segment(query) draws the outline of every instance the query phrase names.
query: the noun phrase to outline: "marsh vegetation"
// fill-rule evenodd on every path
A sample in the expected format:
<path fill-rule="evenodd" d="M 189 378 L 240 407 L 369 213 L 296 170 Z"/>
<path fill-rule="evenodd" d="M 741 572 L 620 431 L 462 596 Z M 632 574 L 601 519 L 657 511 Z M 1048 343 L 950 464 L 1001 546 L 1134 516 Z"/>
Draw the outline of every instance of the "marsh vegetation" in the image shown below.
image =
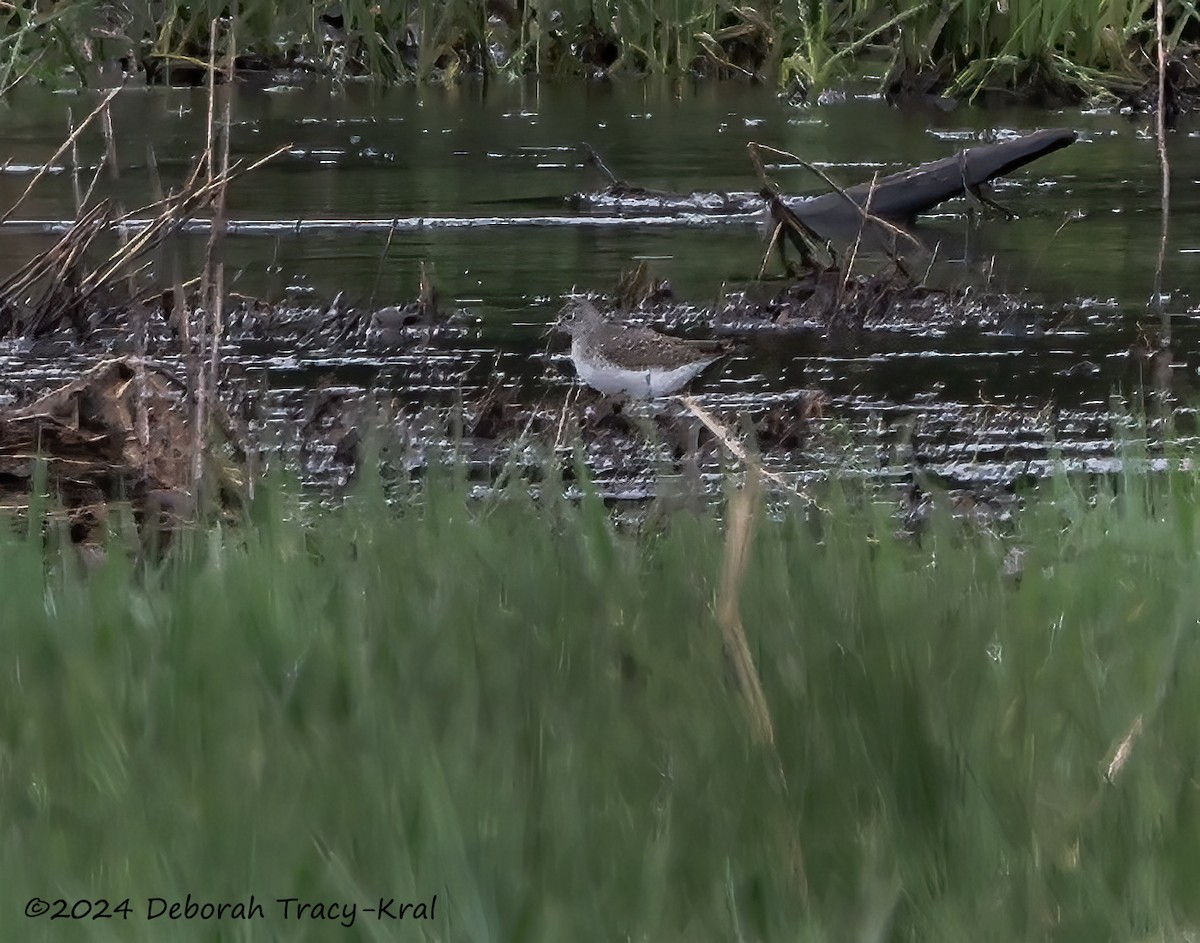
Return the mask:
<path fill-rule="evenodd" d="M 1138 0 L 1016 0 L 1004 3 L 855 0 L 737 5 L 698 0 L 672 4 L 525 0 L 349 0 L 324 6 L 275 0 L 203 0 L 186 4 L 172 0 L 82 0 L 49 8 L 21 4 L 0 6 L 0 91 L 27 77 L 58 83 L 94 84 L 99 67 L 111 62 L 154 81 L 199 82 L 210 57 L 221 62 L 227 75 L 287 71 L 369 77 L 382 82 L 456 82 L 463 78 L 536 76 L 704 76 L 757 81 L 812 95 L 867 68 L 891 96 L 943 94 L 972 97 L 993 91 L 1052 103 L 1103 95 L 1137 102 L 1155 68 L 1155 3 Z M 1195 7 L 1181 0 L 1164 0 L 1166 50 L 1186 60 L 1200 33 Z M 1194 84 L 1180 71 L 1176 84 Z"/>

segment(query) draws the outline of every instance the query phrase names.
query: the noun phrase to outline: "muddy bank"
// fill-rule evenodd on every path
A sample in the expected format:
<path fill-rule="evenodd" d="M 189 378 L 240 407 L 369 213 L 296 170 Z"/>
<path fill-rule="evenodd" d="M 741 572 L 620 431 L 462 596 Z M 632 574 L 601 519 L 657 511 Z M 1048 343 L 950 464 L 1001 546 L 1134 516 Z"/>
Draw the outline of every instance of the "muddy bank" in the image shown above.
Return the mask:
<path fill-rule="evenodd" d="M 570 257 L 570 276 L 587 279 L 596 305 L 626 322 L 697 340 L 730 342 L 728 353 L 686 390 L 713 421 L 709 425 L 682 399 L 646 407 L 614 404 L 581 387 L 566 353 L 566 339 L 545 333 L 568 293 L 532 266 L 511 280 L 521 295 L 498 324 L 492 287 L 472 278 L 477 265 L 503 269 L 528 252 L 506 233 L 485 230 L 451 270 L 458 290 L 440 290 L 423 260 L 405 263 L 419 276 L 415 297 L 393 306 L 370 303 L 392 262 L 393 235 L 370 246 L 370 267 L 340 274 L 337 285 L 355 289 L 318 304 L 294 301 L 319 294 L 302 285 L 279 302 L 228 289 L 258 264 L 256 239 L 229 236 L 202 167 L 191 190 L 158 201 L 135 218 L 115 202 L 96 205 L 0 286 L 0 357 L 21 381 L 8 387 L 17 407 L 105 355 L 151 360 L 183 381 L 185 414 L 207 395 L 205 435 L 220 403 L 238 434 L 216 436 L 290 463 L 319 494 L 341 493 L 377 447 L 393 478 L 422 477 L 432 466 L 457 462 L 484 488 L 512 473 L 537 479 L 555 464 L 593 480 L 612 499 L 639 500 L 672 490 L 705 499 L 716 493 L 723 470 L 741 461 L 727 443 L 758 450 L 780 489 L 798 490 L 824 477 L 976 493 L 1004 493 L 1057 469 L 1100 470 L 1117 454 L 1108 391 L 1119 351 L 1099 349 L 1096 330 L 1121 329 L 1120 315 L 1090 304 L 1048 306 L 1035 295 L 1001 291 L 988 274 L 961 265 L 940 285 L 929 277 L 938 246 L 917 247 L 910 256 L 857 242 L 837 249 L 780 240 L 708 297 L 689 277 L 674 285 L 646 261 L 613 280 L 585 275 L 606 249 L 588 244 Z M 954 195 L 1006 168 L 1012 134 L 980 147 L 1001 160 L 984 166 L 939 142 L 927 171 L 942 190 L 914 205 Z M 718 192 L 682 197 L 626 189 L 580 209 L 637 220 L 637 202 L 652 194 L 657 212 L 727 214 L 745 209 Z M 206 238 L 200 277 L 171 284 L 171 271 L 184 271 L 178 252 L 193 224 Z M 733 227 L 716 227 L 721 242 L 713 256 L 696 255 L 699 268 L 754 240 Z M 1029 156 L 1074 140 L 1069 130 L 1021 136 Z M 778 231 L 785 231 L 788 198 L 766 186 L 754 199 L 773 210 Z M 689 253 L 695 233 L 685 226 L 669 234 L 671 252 Z M 1157 356 L 1147 336 L 1145 365 L 1129 343 L 1123 355 L 1136 372 Z M 125 240 L 114 251 L 104 234 L 117 230 Z M 237 259 L 238 270 L 219 268 L 222 258 Z M 419 242 L 397 228 L 395 242 Z M 344 233 L 331 248 L 340 261 Z M 985 228 L 962 224 L 970 238 Z"/>
<path fill-rule="evenodd" d="M 527 378 L 505 376 L 480 344 L 484 327 L 469 309 L 405 305 L 368 311 L 340 298 L 323 307 L 291 308 L 231 297 L 221 339 L 220 418 L 217 452 L 238 469 L 252 452 L 265 462 L 283 461 L 321 496 L 334 499 L 352 489 L 365 463 L 378 463 L 385 480 L 402 489 L 439 467 L 457 468 L 484 490 L 515 476 L 537 485 L 551 473 L 571 491 L 583 476 L 613 503 L 638 505 L 658 499 L 702 506 L 720 497 L 728 472 L 745 464 L 729 443 L 758 458 L 774 493 L 810 501 L 830 477 L 886 490 L 909 523 L 918 522 L 937 501 L 985 519 L 1009 513 L 1023 488 L 1059 471 L 1102 475 L 1121 468 L 1119 414 L 1034 400 L 1013 404 L 918 401 L 908 405 L 810 373 L 786 390 L 772 389 L 761 377 L 798 345 L 811 343 L 868 362 L 883 345 L 908 337 L 917 350 L 954 331 L 1055 330 L 1090 311 L 1048 311 L 1032 299 L 975 290 L 944 292 L 899 282 L 895 273 L 846 279 L 828 275 L 764 292 L 763 285 L 708 308 L 679 303 L 659 284 L 623 319 L 686 337 L 723 337 L 733 343 L 727 360 L 693 383 L 683 397 L 648 403 L 617 402 L 580 385 L 567 355 L 565 339 L 545 332 Z M 18 349 L 63 365 L 88 362 L 103 348 L 119 352 L 139 337 L 147 362 L 127 355 L 89 370 L 84 379 L 54 391 L 55 373 L 7 384 L 9 405 L 0 418 L 13 436 L 0 442 L 11 468 L 0 484 L 13 505 L 27 500 L 33 441 L 50 460 L 48 490 L 67 507 L 72 535 L 87 543 L 107 521 L 106 504 L 131 502 L 139 518 L 168 531 L 194 508 L 187 464 L 195 438 L 186 379 L 190 368 L 173 325 L 174 302 L 161 298 L 136 310 L 110 309 L 82 342 L 68 323 L 44 336 L 4 341 L 0 354 Z M 619 306 L 616 296 L 592 295 L 608 311 Z M 137 394 L 139 362 L 151 387 Z M 729 371 L 744 371 L 746 381 L 730 385 Z"/>

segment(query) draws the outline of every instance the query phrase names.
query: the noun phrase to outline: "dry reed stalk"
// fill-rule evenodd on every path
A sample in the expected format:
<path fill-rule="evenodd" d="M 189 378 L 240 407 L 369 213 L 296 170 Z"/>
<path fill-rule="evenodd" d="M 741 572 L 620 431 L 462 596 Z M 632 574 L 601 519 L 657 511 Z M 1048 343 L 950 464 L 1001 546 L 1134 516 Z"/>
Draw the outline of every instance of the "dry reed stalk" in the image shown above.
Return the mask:
<path fill-rule="evenodd" d="M 29 184 L 15 202 L 0 217 L 0 225 L 8 221 L 17 209 L 29 195 L 37 184 L 49 171 L 52 165 L 69 149 L 73 146 L 82 132 L 111 102 L 122 89 L 123 85 L 111 90 L 100 103 L 68 137 L 53 154 L 35 173 Z"/>
<path fill-rule="evenodd" d="M 146 224 L 122 251 L 113 254 L 85 283 L 88 288 L 95 290 L 105 284 L 136 258 L 160 243 L 162 239 L 182 226 L 192 215 L 194 210 L 210 201 L 222 186 L 256 169 L 290 149 L 291 144 L 282 146 L 264 157 L 245 167 L 233 163 L 226 174 L 217 176 L 211 183 L 196 184 L 206 158 L 202 155 L 183 191 L 122 216 L 113 222 L 117 225 L 128 225 L 135 222 Z M 137 217 L 149 209 L 159 209 L 159 215 L 148 222 Z"/>
<path fill-rule="evenodd" d="M 560 448 L 565 441 L 565 435 L 569 409 L 574 401 L 578 399 L 578 388 L 573 388 L 568 393 L 563 405 L 557 426 L 554 448 L 555 451 Z"/>
<path fill-rule="evenodd" d="M 142 448 L 143 466 L 141 470 L 144 476 L 150 472 L 150 400 L 145 363 L 147 350 L 148 311 L 135 301 L 137 292 L 137 270 L 129 270 L 126 274 L 127 288 L 131 302 L 130 310 L 133 326 L 135 358 L 133 362 L 135 393 L 134 404 L 133 433 Z M 105 142 L 105 154 L 89 189 L 88 198 L 98 179 L 102 167 L 107 164 L 112 181 L 116 183 L 121 177 L 110 108 L 105 108 L 102 118 L 102 130 Z M 126 227 L 117 227 L 119 251 L 128 243 L 128 233 Z M 118 204 L 119 211 L 124 215 L 124 208 Z"/>
<path fill-rule="evenodd" d="M 157 162 L 156 153 L 152 144 L 148 142 L 146 148 L 147 170 L 151 188 L 151 192 L 156 201 L 162 201 L 164 196 L 164 190 Z M 157 244 L 156 249 L 154 267 L 156 271 L 162 273 L 167 271 L 167 241 L 165 237 Z M 134 304 L 147 304 L 149 299 L 142 299 L 136 295 L 131 299 Z M 161 296 L 161 287 L 156 286 L 155 293 Z"/>
<path fill-rule="evenodd" d="M 206 165 L 207 180 L 211 184 L 213 180 L 213 171 L 212 150 L 215 132 L 214 125 L 215 114 L 214 101 L 214 95 L 216 68 L 215 62 L 218 19 L 214 18 L 210 23 L 209 52 L 207 79 L 208 103 L 206 127 L 206 140 L 207 144 L 205 152 L 208 158 Z"/>
<path fill-rule="evenodd" d="M 28 290 L 34 282 L 49 272 L 61 270 L 60 257 L 69 251 L 71 246 L 80 241 L 90 241 L 94 233 L 106 228 L 109 222 L 108 218 L 109 204 L 103 203 L 94 207 L 76 221 L 70 230 L 63 234 L 53 247 L 37 255 L 0 284 L 0 298 Z"/>
<path fill-rule="evenodd" d="M 1170 320 L 1165 313 L 1165 307 L 1162 302 L 1162 278 L 1168 239 L 1170 195 L 1170 167 L 1167 153 L 1165 108 L 1167 72 L 1167 55 L 1164 31 L 1164 0 L 1156 0 L 1155 5 L 1158 82 L 1158 106 L 1156 110 L 1156 138 L 1161 180 L 1160 189 L 1161 226 L 1159 248 L 1153 286 L 1152 303 L 1161 313 L 1161 328 L 1160 345 L 1167 346 L 1170 342 Z"/>
<path fill-rule="evenodd" d="M 221 249 L 225 232 L 230 152 L 232 95 L 227 91 L 224 97 L 221 122 L 221 158 L 219 178 L 223 182 L 216 191 L 213 202 L 213 221 L 206 253 L 206 271 L 212 270 L 209 279 L 210 294 L 207 304 L 210 315 L 210 371 L 209 386 L 210 396 L 215 396 L 219 385 L 220 349 L 223 331 L 224 275 L 223 257 Z M 227 48 L 227 75 L 232 76 L 234 67 L 235 27 L 231 24 Z M 214 84 L 210 74 L 210 96 Z M 236 23 L 236 6 L 235 2 L 233 23 Z"/>
<path fill-rule="evenodd" d="M 156 153 L 152 144 L 148 143 L 146 149 L 147 165 L 147 169 L 151 185 L 151 190 L 156 204 L 163 202 L 165 193 L 162 182 L 157 162 Z"/>
<path fill-rule="evenodd" d="M 770 751 L 779 782 L 784 792 L 788 791 L 787 779 L 778 750 L 770 710 L 750 648 L 740 614 L 740 598 L 762 492 L 762 476 L 759 464 L 752 460 L 747 462 L 747 473 L 743 487 L 730 501 L 722 577 L 714 607 L 717 621 L 722 633 L 723 649 L 733 668 L 755 740 Z M 807 897 L 808 887 L 804 856 L 797 829 L 791 826 L 782 831 L 782 853 L 785 871 L 802 897 Z"/>
<path fill-rule="evenodd" d="M 102 263 L 73 287 L 65 277 L 69 267 L 96 236 L 110 225 L 128 226 L 143 209 L 111 220 L 107 201 L 85 214 L 53 249 L 38 256 L 0 286 L 0 296 L 10 296 L 16 292 L 29 290 L 38 279 L 54 275 L 59 275 L 53 298 L 59 298 L 58 288 L 64 287 L 72 293 L 69 300 L 78 308 L 95 293 L 126 273 L 141 255 L 162 244 L 169 235 L 183 225 L 196 209 L 207 202 L 228 182 L 262 165 L 287 149 L 281 148 L 245 168 L 235 165 L 214 179 L 212 184 L 200 183 L 203 161 L 198 161 L 183 191 L 149 205 L 159 210 L 159 215 L 150 221 L 132 238 L 126 241 Z M 49 319 L 46 301 L 37 306 L 42 312 L 39 322 Z"/>
<path fill-rule="evenodd" d="M 194 497 L 198 499 L 203 477 L 203 459 L 210 392 L 208 388 L 208 373 L 204 368 L 206 339 L 212 339 L 211 302 L 213 291 L 213 272 L 214 234 L 218 228 L 214 225 L 207 245 L 200 298 L 205 310 L 203 323 L 184 352 L 192 401 L 191 490 Z M 215 107 L 215 92 L 217 19 L 210 21 L 210 33 L 207 87 L 207 114 L 205 147 L 199 165 L 203 165 L 208 188 L 214 186 Z M 218 191 L 214 196 L 214 204 L 219 198 Z"/>
<path fill-rule="evenodd" d="M 1160 168 L 1160 235 L 1156 262 L 1148 308 L 1158 316 L 1157 338 L 1154 344 L 1155 355 L 1151 360 L 1150 397 L 1157 418 L 1169 427 L 1173 416 L 1171 391 L 1172 385 L 1172 372 L 1170 368 L 1170 350 L 1172 339 L 1172 322 L 1166 302 L 1162 281 L 1168 243 L 1170 212 L 1170 166 L 1167 149 L 1167 130 L 1168 56 L 1164 27 L 1164 0 L 1155 0 L 1155 17 L 1157 60 L 1157 106 L 1155 114 L 1155 127 L 1157 152 Z"/>
<path fill-rule="evenodd" d="M 381 279 L 384 265 L 392 243 L 393 236 L 398 220 L 394 218 L 392 226 L 389 228 L 384 246 L 381 251 L 374 280 L 368 302 L 368 308 L 374 309 L 375 300 Z"/>
<path fill-rule="evenodd" d="M 134 363 L 134 378 L 136 394 L 134 424 L 134 433 L 143 450 L 143 456 L 147 458 L 150 434 L 148 399 L 148 388 L 144 363 L 146 358 L 147 342 L 147 313 L 144 306 L 138 305 L 135 310 L 135 333 L 134 337 L 136 359 Z M 142 467 L 143 475 L 149 469 Z"/>
<path fill-rule="evenodd" d="M 210 183 L 198 183 L 203 170 L 206 155 L 202 154 L 189 177 L 179 192 L 186 195 L 188 200 L 194 204 L 202 203 L 207 200 L 227 181 L 219 176 Z M 275 158 L 291 149 L 293 145 L 289 143 L 281 146 L 243 167 L 240 161 L 232 163 L 226 180 L 231 181 L 260 168 Z M 173 204 L 181 200 L 180 195 L 168 195 L 131 211 L 119 221 L 127 225 L 145 221 L 142 217 L 151 212 L 162 212 L 165 204 Z"/>
<path fill-rule="evenodd" d="M 774 747 L 774 733 L 767 705 L 742 626 L 738 609 L 741 585 L 761 491 L 762 478 L 769 477 L 778 482 L 783 480 L 765 471 L 755 456 L 751 456 L 727 429 L 689 396 L 675 397 L 706 426 L 747 469 L 744 486 L 730 502 L 730 522 L 727 532 L 725 564 L 716 606 L 717 619 L 722 629 L 726 650 L 733 663 L 757 739 Z"/>
<path fill-rule="evenodd" d="M 178 315 L 180 324 L 187 327 L 181 334 L 181 348 L 185 367 L 191 411 L 192 441 L 190 445 L 190 475 L 189 490 L 196 497 L 202 474 L 203 423 L 205 419 L 204 405 L 206 400 L 205 383 L 206 374 L 202 367 L 202 338 L 198 338 L 192 329 L 192 313 L 182 289 L 177 280 L 175 290 L 175 303 L 179 306 Z"/>
<path fill-rule="evenodd" d="M 838 284 L 837 303 L 840 307 L 844 298 L 844 294 L 850 280 L 853 267 L 858 255 L 871 202 L 876 190 L 878 179 L 878 171 L 873 176 L 864 209 L 864 214 L 860 220 L 860 225 L 856 234 L 855 240 Z"/>
<path fill-rule="evenodd" d="M 116 142 L 112 120 L 111 108 L 106 105 L 101 114 L 101 125 L 105 146 L 105 155 L 102 165 L 106 164 L 109 169 L 110 176 L 114 182 L 119 181 L 120 177 L 120 171 L 118 157 L 116 149 Z"/>
<path fill-rule="evenodd" d="M 120 181 L 120 169 L 110 107 L 105 107 L 101 116 L 101 128 L 105 144 L 105 154 L 99 164 L 88 193 L 88 200 L 104 167 L 107 166 L 111 181 L 115 184 Z M 136 273 L 131 271 L 126 274 L 129 297 L 134 297 L 136 293 Z M 128 232 L 125 226 L 117 226 L 118 246 L 123 247 L 128 241 Z M 119 214 L 124 215 L 125 211 L 124 207 L 119 201 L 114 201 L 114 205 Z"/>
<path fill-rule="evenodd" d="M 54 247 L 40 254 L 0 285 L 0 295 L 10 300 L 22 314 L 18 320 L 38 331 L 52 327 L 67 315 L 78 314 L 91 296 L 110 285 L 114 279 L 137 275 L 131 269 L 141 255 L 159 245 L 188 219 L 197 208 L 213 199 L 228 182 L 263 165 L 287 149 L 281 148 L 247 166 L 226 165 L 210 184 L 203 180 L 203 163 L 198 161 L 182 192 L 161 198 L 161 184 L 157 183 L 156 202 L 131 213 L 123 213 L 113 220 L 110 203 L 105 201 L 82 215 Z M 136 216 L 148 209 L 157 210 L 159 214 L 130 239 L 122 232 L 121 245 L 103 262 L 80 279 L 71 273 L 95 237 L 111 225 L 126 227 L 132 223 L 143 224 Z M 32 291 L 40 281 L 50 285 L 38 302 L 14 297 Z M 82 125 L 73 131 L 59 151 L 60 155 L 78 140 Z M 106 104 L 112 98 L 111 94 L 88 119 L 107 113 Z M 111 145 L 107 151 L 110 169 L 115 158 L 115 149 Z M 103 162 L 97 169 L 97 177 L 104 168 Z M 90 198 L 90 193 L 82 201 L 85 206 Z M 47 170 L 54 158 L 42 170 Z"/>
<path fill-rule="evenodd" d="M 763 468 L 757 458 L 751 456 L 731 432 L 691 396 L 683 395 L 674 397 L 700 420 L 717 438 L 730 454 L 749 468 L 754 468 L 757 474 L 780 486 L 804 500 L 809 506 L 817 507 L 815 500 L 798 486 L 776 473 Z"/>
<path fill-rule="evenodd" d="M 81 206 L 86 206 L 93 196 L 101 174 L 106 164 L 110 169 L 110 173 L 114 181 L 119 179 L 119 171 L 116 158 L 115 143 L 115 137 L 113 132 L 110 106 L 105 105 L 103 109 L 101 127 L 105 142 L 105 156 L 98 164 L 90 182 L 87 190 L 82 199 Z"/>
<path fill-rule="evenodd" d="M 28 332 L 37 334 L 54 319 L 77 316 L 80 311 L 75 272 L 88 246 L 97 235 L 106 230 L 111 220 L 111 208 L 106 201 L 86 213 L 49 249 L 37 255 L 0 285 L 0 297 L 19 313 L 8 328 L 20 321 Z M 43 286 L 39 298 L 29 297 L 39 286 Z"/>
<path fill-rule="evenodd" d="M 743 487 L 730 502 L 730 519 L 727 531 L 725 562 L 721 584 L 715 607 L 718 622 L 721 627 L 726 651 L 733 664 L 739 687 L 744 697 L 756 739 L 774 748 L 774 733 L 768 707 L 746 638 L 739 614 L 740 591 L 761 492 L 761 483 L 765 473 L 756 457 L 751 456 L 725 427 L 689 397 L 676 397 L 721 440 L 728 450 L 742 461 L 747 470 Z"/>
<path fill-rule="evenodd" d="M 79 175 L 79 162 L 77 142 L 72 142 L 71 149 L 71 172 L 72 188 L 77 218 L 82 211 L 83 203 L 83 195 L 80 188 Z M 73 110 L 68 108 L 68 138 L 74 130 L 73 119 Z"/>
<path fill-rule="evenodd" d="M 723 574 L 715 606 L 717 620 L 722 632 L 724 649 L 733 666 L 739 689 L 743 697 L 755 740 L 774 749 L 775 735 L 769 709 L 745 634 L 739 611 L 740 595 L 761 492 L 761 477 L 755 464 L 748 467 L 743 487 L 730 501 Z"/>
<path fill-rule="evenodd" d="M 760 281 L 764 279 L 771 255 L 783 237 L 783 227 L 782 223 L 777 223 L 772 231 L 762 258 L 756 278 Z"/>

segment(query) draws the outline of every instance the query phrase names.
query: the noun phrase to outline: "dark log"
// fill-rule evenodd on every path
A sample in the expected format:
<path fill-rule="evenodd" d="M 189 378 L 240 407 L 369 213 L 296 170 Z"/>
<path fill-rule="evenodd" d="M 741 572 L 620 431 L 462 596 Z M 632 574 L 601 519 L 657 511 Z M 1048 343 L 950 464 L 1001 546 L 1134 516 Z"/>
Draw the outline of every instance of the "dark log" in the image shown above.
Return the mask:
<path fill-rule="evenodd" d="M 1054 129 L 1036 132 L 1019 138 L 966 149 L 952 156 L 918 166 L 877 180 L 873 188 L 870 182 L 845 189 L 844 194 L 830 193 L 816 198 L 788 200 L 788 206 L 807 226 L 826 237 L 860 225 L 861 216 L 847 201 L 847 196 L 860 206 L 866 206 L 871 214 L 894 223 L 906 224 L 943 201 L 971 192 L 993 180 L 1074 142 L 1078 135 L 1071 129 Z"/>

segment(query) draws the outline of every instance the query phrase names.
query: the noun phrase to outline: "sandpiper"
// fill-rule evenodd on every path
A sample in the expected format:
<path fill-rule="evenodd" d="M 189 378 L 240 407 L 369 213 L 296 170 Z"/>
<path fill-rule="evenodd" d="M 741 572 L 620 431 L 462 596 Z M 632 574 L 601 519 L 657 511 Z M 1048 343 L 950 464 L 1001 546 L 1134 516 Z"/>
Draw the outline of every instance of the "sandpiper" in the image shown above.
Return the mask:
<path fill-rule="evenodd" d="M 559 320 L 558 326 L 572 337 L 571 359 L 581 380 L 593 388 L 609 396 L 623 395 L 632 399 L 645 400 L 668 396 L 680 389 L 723 355 L 715 350 L 713 342 L 694 342 L 662 334 L 650 329 L 610 322 L 588 301 L 578 300 L 570 313 Z"/>

